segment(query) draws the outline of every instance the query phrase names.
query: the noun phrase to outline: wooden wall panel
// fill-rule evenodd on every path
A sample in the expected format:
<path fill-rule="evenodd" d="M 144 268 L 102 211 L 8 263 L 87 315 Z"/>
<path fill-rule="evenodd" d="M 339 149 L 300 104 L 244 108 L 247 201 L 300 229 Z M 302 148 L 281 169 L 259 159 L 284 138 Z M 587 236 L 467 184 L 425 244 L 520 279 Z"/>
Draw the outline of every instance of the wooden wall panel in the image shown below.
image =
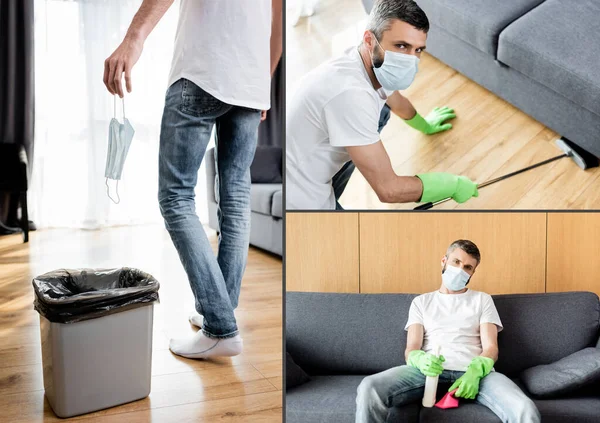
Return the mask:
<path fill-rule="evenodd" d="M 546 213 L 391 213 L 360 213 L 360 290 L 364 293 L 423 293 L 438 289 L 441 283 L 441 260 L 449 244 L 456 239 L 465 238 L 474 241 L 481 251 L 482 261 L 468 287 L 492 294 L 545 292 L 546 231 Z"/>
<path fill-rule="evenodd" d="M 296 213 L 287 212 L 286 217 L 286 250 L 285 254 L 286 278 L 286 290 L 291 291 L 334 292 L 355 293 L 359 292 L 359 248 L 358 213 L 312 213 L 308 212 Z"/>
<path fill-rule="evenodd" d="M 595 292 L 600 296 L 600 213 L 549 213 L 548 220 L 547 292 L 581 291 L 582 290 Z"/>

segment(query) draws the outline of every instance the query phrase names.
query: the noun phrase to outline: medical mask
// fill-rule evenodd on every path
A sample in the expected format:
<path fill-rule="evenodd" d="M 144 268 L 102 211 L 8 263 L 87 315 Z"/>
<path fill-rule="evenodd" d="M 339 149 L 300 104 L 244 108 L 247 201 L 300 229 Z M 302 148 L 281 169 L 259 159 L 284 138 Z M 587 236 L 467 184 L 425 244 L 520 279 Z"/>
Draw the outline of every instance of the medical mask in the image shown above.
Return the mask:
<path fill-rule="evenodd" d="M 129 121 L 125 116 L 124 98 L 123 101 L 123 125 L 116 118 L 116 95 L 114 101 L 114 116 L 111 120 L 109 126 L 109 132 L 107 158 L 106 162 L 105 173 L 107 192 L 108 197 L 116 204 L 120 203 L 120 198 L 118 192 L 118 182 L 121 178 L 124 165 L 132 140 L 135 131 Z M 109 193 L 108 179 L 117 180 L 116 191 L 118 201 L 115 201 Z"/>
<path fill-rule="evenodd" d="M 384 50 L 384 60 L 382 65 L 378 68 L 373 67 L 373 69 L 378 81 L 384 89 L 395 91 L 396 90 L 402 90 L 406 89 L 410 86 L 414 79 L 418 70 L 419 58 L 413 55 L 406 54 Z M 376 38 L 374 37 L 378 45 L 383 49 Z M 373 64 L 373 56 L 371 52 L 371 58 Z"/>
<path fill-rule="evenodd" d="M 465 288 L 470 279 L 470 275 L 463 270 L 457 267 L 447 265 L 445 269 L 442 274 L 442 278 L 443 282 L 447 289 L 454 291 L 459 291 Z"/>

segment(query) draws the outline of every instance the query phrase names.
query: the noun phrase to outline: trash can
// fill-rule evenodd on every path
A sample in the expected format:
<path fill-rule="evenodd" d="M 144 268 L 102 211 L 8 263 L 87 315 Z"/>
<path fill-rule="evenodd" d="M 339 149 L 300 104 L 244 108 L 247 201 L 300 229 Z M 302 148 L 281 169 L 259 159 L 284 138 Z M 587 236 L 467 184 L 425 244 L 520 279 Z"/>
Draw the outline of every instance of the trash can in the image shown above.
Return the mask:
<path fill-rule="evenodd" d="M 133 268 L 114 269 L 62 269 L 43 274 L 32 280 L 35 294 L 34 306 L 40 315 L 43 374 L 45 393 L 55 414 L 60 417 L 69 417 L 111 407 L 144 398 L 150 394 L 151 378 L 153 303 L 158 300 L 159 282 L 149 274 Z"/>

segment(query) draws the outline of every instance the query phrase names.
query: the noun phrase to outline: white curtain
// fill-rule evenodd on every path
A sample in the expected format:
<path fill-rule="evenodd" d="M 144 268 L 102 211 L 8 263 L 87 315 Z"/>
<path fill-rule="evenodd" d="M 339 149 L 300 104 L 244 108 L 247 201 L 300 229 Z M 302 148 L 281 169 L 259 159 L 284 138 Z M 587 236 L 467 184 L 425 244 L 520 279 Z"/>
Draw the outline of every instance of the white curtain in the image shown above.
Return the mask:
<path fill-rule="evenodd" d="M 295 26 L 297 25 L 301 17 L 309 17 L 313 15 L 319 3 L 319 0 L 286 0 L 286 15 L 288 22 Z"/>
<path fill-rule="evenodd" d="M 121 42 L 142 0 L 35 0 L 36 131 L 35 156 L 30 194 L 32 220 L 40 227 L 74 227 L 94 229 L 108 226 L 162 222 L 157 201 L 159 132 L 179 11 L 179 1 L 175 2 L 147 39 L 141 57 L 132 71 L 132 93 L 125 94 L 125 112 L 135 131 L 119 185 L 120 204 L 114 205 L 107 196 L 104 174 L 107 147 L 109 122 L 113 115 L 113 98 L 103 84 L 103 62 Z M 198 214 L 203 222 L 207 220 L 205 170 L 200 168 L 196 194 Z M 117 118 L 122 121 L 121 99 L 117 103 Z M 114 181 L 108 181 L 114 198 Z"/>

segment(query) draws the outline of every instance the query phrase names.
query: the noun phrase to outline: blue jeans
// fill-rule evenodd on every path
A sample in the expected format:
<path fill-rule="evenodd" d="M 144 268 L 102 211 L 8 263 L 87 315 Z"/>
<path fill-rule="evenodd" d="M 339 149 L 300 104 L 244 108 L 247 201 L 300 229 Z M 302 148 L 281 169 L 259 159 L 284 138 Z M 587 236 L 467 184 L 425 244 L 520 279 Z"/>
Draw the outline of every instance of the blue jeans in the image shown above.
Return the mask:
<path fill-rule="evenodd" d="M 402 365 L 364 378 L 357 390 L 357 398 L 356 423 L 385 423 L 390 408 L 416 402 L 420 403 L 423 396 L 426 377 L 416 368 L 406 365 Z M 519 387 L 506 376 L 497 372 L 492 372 L 480 381 L 479 393 L 474 401 L 487 407 L 505 423 L 537 423 L 541 421 L 540 414 L 532 400 L 525 395 Z M 448 388 L 465 372 L 444 370 L 439 377 L 439 383 L 448 384 Z"/>
<path fill-rule="evenodd" d="M 347 161 L 344 165 L 332 178 L 332 182 L 336 203 L 336 210 L 343 210 L 343 207 L 339 203 L 339 199 L 343 193 L 348 182 L 355 168 L 353 161 Z M 380 133 L 390 119 L 390 108 L 386 103 L 382 109 L 380 115 L 378 127 L 378 132 Z"/>
<path fill-rule="evenodd" d="M 226 104 L 206 92 L 187 79 L 180 79 L 168 88 L 161 126 L 159 157 L 159 205 L 166 227 L 177 250 L 195 297 L 196 310 L 204 317 L 202 330 L 205 335 L 214 338 L 228 338 L 239 334 L 233 310 L 237 307 L 243 273 L 247 259 L 250 229 L 250 168 L 256 147 L 258 126 L 260 122 L 260 111 Z M 215 157 L 217 173 L 215 190 L 218 206 L 219 237 L 217 256 L 213 251 L 195 210 L 195 189 L 199 169 L 207 148 L 213 127 L 216 127 L 216 140 Z"/>

